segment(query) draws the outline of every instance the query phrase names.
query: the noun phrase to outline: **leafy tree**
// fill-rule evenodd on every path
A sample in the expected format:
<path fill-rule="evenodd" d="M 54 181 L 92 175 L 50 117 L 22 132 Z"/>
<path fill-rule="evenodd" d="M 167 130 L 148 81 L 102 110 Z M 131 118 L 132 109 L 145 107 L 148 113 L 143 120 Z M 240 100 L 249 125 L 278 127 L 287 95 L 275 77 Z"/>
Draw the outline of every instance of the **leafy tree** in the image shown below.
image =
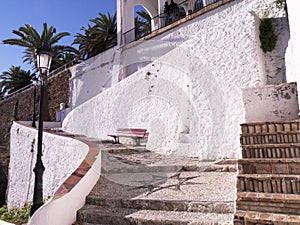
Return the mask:
<path fill-rule="evenodd" d="M 41 47 L 45 46 L 53 52 L 54 56 L 54 62 L 56 57 L 56 56 L 66 49 L 66 47 L 61 45 L 57 44 L 61 38 L 71 35 L 67 32 L 64 32 L 56 34 L 56 29 L 52 26 L 48 27 L 47 23 L 43 23 L 43 30 L 40 36 L 35 28 L 27 24 L 21 27 L 17 30 L 13 30 L 13 34 L 17 35 L 19 38 L 14 38 L 3 40 L 3 43 L 6 44 L 20 46 L 25 48 L 23 59 L 23 62 L 26 62 L 30 64 L 34 64 L 34 67 L 37 71 L 36 58 L 36 50 Z M 56 69 L 54 63 L 50 70 Z"/>
<path fill-rule="evenodd" d="M 36 62 L 36 52 L 38 48 L 44 47 L 52 51 L 53 55 L 54 55 L 53 59 L 54 63 L 51 66 L 50 71 L 55 69 L 61 64 L 55 63 L 60 61 L 58 57 L 62 52 L 66 51 L 66 47 L 61 45 L 56 44 L 60 41 L 61 38 L 71 35 L 67 32 L 64 32 L 56 34 L 56 29 L 52 26 L 48 27 L 47 23 L 43 23 L 43 30 L 41 34 L 38 33 L 36 29 L 31 26 L 27 24 L 21 27 L 17 30 L 13 30 L 13 34 L 17 35 L 19 38 L 14 38 L 3 40 L 3 43 L 6 44 L 20 46 L 25 48 L 23 59 L 23 61 L 34 65 L 34 69 L 37 71 L 38 70 Z M 46 74 L 43 74 L 44 86 L 44 120 L 50 120 L 49 114 L 48 105 L 48 85 L 47 78 Z"/>
<path fill-rule="evenodd" d="M 61 51 L 61 50 L 57 52 L 55 57 L 52 59 L 51 68 L 54 70 L 64 65 L 73 61 L 78 61 L 78 60 L 77 56 L 79 55 L 79 51 L 76 49 L 70 46 L 64 47 L 64 50 Z"/>
<path fill-rule="evenodd" d="M 104 13 L 99 13 L 99 17 L 90 20 L 93 24 L 93 26 L 89 24 L 87 28 L 83 27 L 81 29 L 83 32 L 83 34 L 79 33 L 76 34 L 73 44 L 79 44 L 79 58 L 83 59 L 87 59 L 92 57 L 116 45 L 117 43 L 117 31 L 116 14 L 112 15 L 108 11 L 107 15 L 103 14 Z"/>
<path fill-rule="evenodd" d="M 18 90 L 32 83 L 32 80 L 35 76 L 35 74 L 30 71 L 31 70 L 26 71 L 20 68 L 20 66 L 11 66 L 9 70 L 4 72 L 0 75 L 0 81 L 1 79 L 0 86 L 1 92 L 9 94 Z"/>
<path fill-rule="evenodd" d="M 145 11 L 138 11 L 137 14 L 138 14 L 135 18 L 135 33 L 136 39 L 143 37 L 151 32 L 151 16 Z"/>

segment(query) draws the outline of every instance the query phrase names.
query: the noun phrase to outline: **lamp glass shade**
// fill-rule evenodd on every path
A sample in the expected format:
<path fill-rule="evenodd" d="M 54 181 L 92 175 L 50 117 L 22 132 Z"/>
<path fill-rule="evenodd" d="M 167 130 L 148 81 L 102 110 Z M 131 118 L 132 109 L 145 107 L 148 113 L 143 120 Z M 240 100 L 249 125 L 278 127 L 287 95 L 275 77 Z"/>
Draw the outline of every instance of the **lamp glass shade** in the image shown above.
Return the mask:
<path fill-rule="evenodd" d="M 32 79 L 32 84 L 35 86 L 37 86 L 38 82 L 39 81 L 35 78 Z"/>
<path fill-rule="evenodd" d="M 52 58 L 51 54 L 46 54 L 48 53 L 41 52 L 41 53 L 37 55 L 37 65 L 40 71 L 45 72 L 50 69 L 51 62 Z"/>

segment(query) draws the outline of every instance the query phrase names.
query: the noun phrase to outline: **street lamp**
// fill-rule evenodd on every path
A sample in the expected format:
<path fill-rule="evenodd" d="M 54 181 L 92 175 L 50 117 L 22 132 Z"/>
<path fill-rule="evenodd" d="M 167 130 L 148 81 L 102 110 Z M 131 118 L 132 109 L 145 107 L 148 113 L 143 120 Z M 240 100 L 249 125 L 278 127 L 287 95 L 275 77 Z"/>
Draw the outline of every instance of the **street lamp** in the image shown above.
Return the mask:
<path fill-rule="evenodd" d="M 44 76 L 46 76 L 50 68 L 52 57 L 52 53 L 50 49 L 44 46 L 36 50 L 37 66 L 40 72 L 40 100 L 39 109 L 38 132 L 37 155 L 36 163 L 34 168 L 35 178 L 33 198 L 33 203 L 31 207 L 30 214 L 32 216 L 36 210 L 40 208 L 43 204 L 43 173 L 45 169 L 42 160 L 42 149 L 43 127 L 43 108 L 44 86 Z"/>
<path fill-rule="evenodd" d="M 36 89 L 38 82 L 37 78 L 33 78 L 32 81 L 32 83 L 34 87 L 33 102 L 33 107 L 32 122 L 32 127 L 36 128 L 36 113 L 35 115 L 36 110 L 35 106 L 36 102 Z"/>

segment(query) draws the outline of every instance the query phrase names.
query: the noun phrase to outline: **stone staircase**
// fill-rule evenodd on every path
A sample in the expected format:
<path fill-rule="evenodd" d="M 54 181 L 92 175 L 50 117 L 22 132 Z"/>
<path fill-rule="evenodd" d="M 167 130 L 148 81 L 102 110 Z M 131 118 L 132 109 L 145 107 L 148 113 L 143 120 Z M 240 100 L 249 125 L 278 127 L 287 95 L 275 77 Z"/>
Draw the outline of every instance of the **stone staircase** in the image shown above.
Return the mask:
<path fill-rule="evenodd" d="M 241 137 L 242 153 L 243 159 L 239 160 L 239 171 L 237 183 L 237 194 L 236 211 L 234 221 L 235 225 L 273 224 L 288 225 L 293 225 L 300 224 L 300 133 L 300 120 L 294 120 L 296 121 L 241 124 L 242 132 Z"/>
<path fill-rule="evenodd" d="M 171 155 L 167 156 L 148 151 L 143 147 L 136 147 L 105 143 L 102 148 L 101 155 L 102 160 L 101 164 L 102 170 L 100 179 L 92 191 L 87 197 L 85 206 L 77 212 L 77 221 L 73 224 L 92 225 L 125 225 L 130 224 L 157 225 L 218 224 L 233 224 L 234 207 L 236 192 L 235 184 L 236 182 L 236 162 L 230 160 L 221 162 L 201 161 L 197 159 Z"/>

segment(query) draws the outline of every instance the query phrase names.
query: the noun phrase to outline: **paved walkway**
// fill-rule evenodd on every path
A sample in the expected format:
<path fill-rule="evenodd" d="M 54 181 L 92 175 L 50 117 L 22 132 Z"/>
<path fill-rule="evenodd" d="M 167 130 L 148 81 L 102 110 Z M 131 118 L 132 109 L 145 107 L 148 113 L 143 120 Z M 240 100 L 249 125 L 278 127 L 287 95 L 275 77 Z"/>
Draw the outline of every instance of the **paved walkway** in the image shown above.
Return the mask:
<path fill-rule="evenodd" d="M 133 221 L 152 221 L 150 224 L 233 224 L 234 207 L 236 195 L 236 184 L 237 168 L 235 160 L 212 161 L 204 161 L 197 158 L 191 158 L 173 155 L 163 155 L 146 150 L 145 147 L 135 147 L 118 144 L 102 143 L 102 149 L 101 153 L 102 161 L 102 168 L 101 177 L 96 185 L 88 197 L 87 205 L 80 212 L 81 218 L 91 219 L 92 214 L 94 219 L 88 223 L 98 224 L 98 221 L 106 220 L 105 224 L 118 224 L 119 219 L 121 225 L 123 221 L 131 220 L 128 224 L 136 224 Z M 115 221 L 114 223 L 107 221 Z M 121 220 L 121 217 L 126 219 Z"/>

